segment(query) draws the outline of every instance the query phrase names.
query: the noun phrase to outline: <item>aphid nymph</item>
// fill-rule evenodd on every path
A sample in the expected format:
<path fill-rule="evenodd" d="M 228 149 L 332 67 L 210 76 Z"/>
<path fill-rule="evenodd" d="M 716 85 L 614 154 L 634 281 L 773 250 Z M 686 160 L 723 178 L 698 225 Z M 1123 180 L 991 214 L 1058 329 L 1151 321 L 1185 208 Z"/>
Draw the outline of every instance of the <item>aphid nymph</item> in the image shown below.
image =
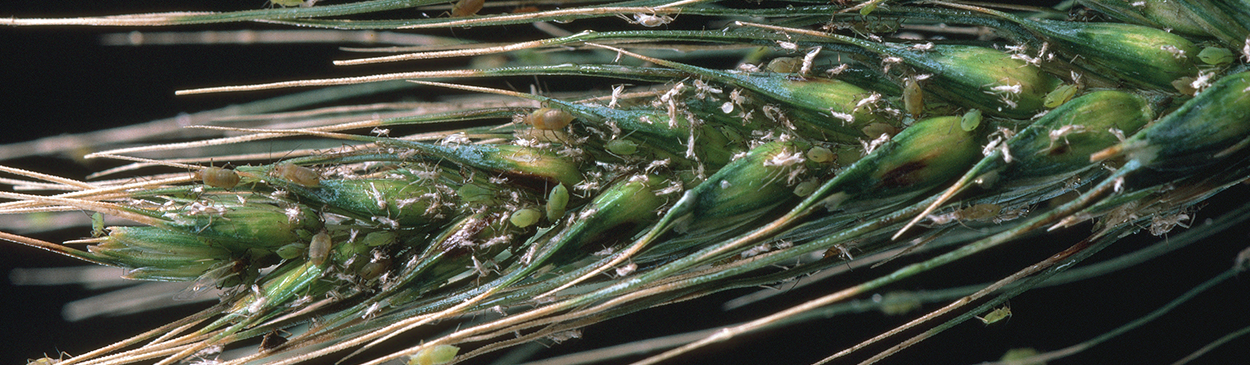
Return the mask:
<path fill-rule="evenodd" d="M 459 348 L 455 346 L 447 345 L 439 345 L 421 350 L 410 358 L 407 365 L 435 365 L 444 364 L 452 361 L 458 352 Z"/>
<path fill-rule="evenodd" d="M 557 130 L 562 129 L 570 123 L 576 118 L 564 110 L 543 107 L 536 110 L 523 119 L 524 123 L 528 124 L 539 130 Z"/>
<path fill-rule="evenodd" d="M 984 316 L 977 316 L 976 318 L 983 322 L 986 325 L 992 324 L 1003 320 L 1009 318 L 1012 314 L 1010 307 L 1004 305 L 1003 307 L 995 309 Z"/>
<path fill-rule="evenodd" d="M 485 0 L 458 0 L 453 6 L 451 12 L 451 17 L 463 17 L 475 15 L 484 7 Z"/>
<path fill-rule="evenodd" d="M 316 265 L 320 265 L 323 264 L 328 256 L 332 243 L 329 234 L 323 230 L 312 237 L 308 250 L 309 260 Z"/>
<path fill-rule="evenodd" d="M 106 235 L 104 221 L 104 217 L 101 213 L 97 212 L 92 214 L 92 231 L 91 233 L 93 237 L 100 237 Z"/>
<path fill-rule="evenodd" d="M 320 174 L 309 168 L 287 163 L 283 163 L 274 167 L 274 172 L 281 178 L 305 187 L 320 187 Z"/>
<path fill-rule="evenodd" d="M 202 180 L 205 185 L 225 189 L 230 189 L 236 186 L 240 181 L 239 175 L 233 170 L 210 166 L 202 170 L 197 173 L 198 177 Z"/>

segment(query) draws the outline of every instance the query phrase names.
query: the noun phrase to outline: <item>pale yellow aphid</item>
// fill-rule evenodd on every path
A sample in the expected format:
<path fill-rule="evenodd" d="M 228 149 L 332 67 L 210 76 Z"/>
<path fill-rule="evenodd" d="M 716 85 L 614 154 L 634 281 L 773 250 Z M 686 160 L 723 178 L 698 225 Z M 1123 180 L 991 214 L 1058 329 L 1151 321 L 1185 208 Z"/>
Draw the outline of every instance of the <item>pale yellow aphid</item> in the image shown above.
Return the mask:
<path fill-rule="evenodd" d="M 806 156 L 810 161 L 818 163 L 827 163 L 835 161 L 837 159 L 837 155 L 827 148 L 818 146 L 812 148 L 807 151 Z"/>
<path fill-rule="evenodd" d="M 309 168 L 287 163 L 282 163 L 274 168 L 274 172 L 281 178 L 306 187 L 320 187 L 320 174 Z"/>
<path fill-rule="evenodd" d="M 765 69 L 771 72 L 782 73 L 795 73 L 799 71 L 802 65 L 802 59 L 791 57 L 779 57 L 771 60 L 768 63 L 765 67 Z"/>
<path fill-rule="evenodd" d="M 411 356 L 408 365 L 435 365 L 444 364 L 452 361 L 458 352 L 459 348 L 455 346 L 447 345 L 440 345 L 429 348 L 423 349 L 416 354 Z"/>
<path fill-rule="evenodd" d="M 1001 321 L 1010 317 L 1012 313 L 1009 306 L 1005 306 L 1000 308 L 995 309 L 985 315 L 984 317 L 980 316 L 976 316 L 976 318 L 983 322 L 986 326 L 987 325 Z"/>
<path fill-rule="evenodd" d="M 925 108 L 923 92 L 918 83 L 918 78 L 914 77 L 910 77 L 906 79 L 902 95 L 902 99 L 906 110 L 911 116 L 918 116 L 922 114 Z"/>
<path fill-rule="evenodd" d="M 233 170 L 216 167 L 208 167 L 196 173 L 197 178 L 201 179 L 205 185 L 225 189 L 230 189 L 237 185 L 240 181 L 239 175 Z"/>
<path fill-rule="evenodd" d="M 463 17 L 475 15 L 484 7 L 485 0 L 458 0 L 453 6 L 451 12 L 451 17 Z"/>
<path fill-rule="evenodd" d="M 104 217 L 102 213 L 97 212 L 92 214 L 92 231 L 91 233 L 93 237 L 100 237 L 106 235 L 104 221 Z"/>
<path fill-rule="evenodd" d="M 528 124 L 539 130 L 557 130 L 562 129 L 570 123 L 575 118 L 570 114 L 562 110 L 544 107 L 536 110 L 523 119 L 524 123 Z"/>
<path fill-rule="evenodd" d="M 323 264 L 328 256 L 332 243 L 329 234 L 325 231 L 321 231 L 312 237 L 308 250 L 309 260 L 318 265 Z"/>

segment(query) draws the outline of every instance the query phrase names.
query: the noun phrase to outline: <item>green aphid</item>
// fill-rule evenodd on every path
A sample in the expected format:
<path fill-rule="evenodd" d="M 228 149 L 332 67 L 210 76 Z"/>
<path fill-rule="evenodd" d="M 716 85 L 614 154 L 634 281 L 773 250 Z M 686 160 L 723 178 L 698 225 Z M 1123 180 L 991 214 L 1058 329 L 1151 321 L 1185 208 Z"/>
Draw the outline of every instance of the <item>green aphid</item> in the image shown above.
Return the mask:
<path fill-rule="evenodd" d="M 457 195 L 461 201 L 479 203 L 491 201 L 495 197 L 495 192 L 488 188 L 472 183 L 466 183 L 457 189 Z"/>
<path fill-rule="evenodd" d="M 905 109 L 911 116 L 920 116 L 924 111 L 925 107 L 923 91 L 920 86 L 918 80 L 914 77 L 910 77 L 905 80 L 902 97 Z"/>
<path fill-rule="evenodd" d="M 397 242 L 398 236 L 395 232 L 389 231 L 376 231 L 366 234 L 361 240 L 367 247 L 375 247 L 386 246 Z"/>
<path fill-rule="evenodd" d="M 318 1 L 316 0 L 270 0 L 269 3 L 283 7 L 309 6 L 310 6 L 312 2 Z"/>
<path fill-rule="evenodd" d="M 1048 108 L 1055 108 L 1072 99 L 1078 91 L 1078 87 L 1076 85 L 1068 84 L 1063 84 L 1047 94 L 1044 100 L 1044 106 Z"/>
<path fill-rule="evenodd" d="M 100 237 L 106 235 L 104 217 L 102 213 L 96 212 L 91 215 L 92 228 L 91 235 L 94 237 Z"/>
<path fill-rule="evenodd" d="M 817 181 L 813 180 L 807 180 L 795 185 L 793 192 L 796 196 L 804 197 L 813 194 L 820 185 Z"/>
<path fill-rule="evenodd" d="M 565 213 L 565 209 L 570 199 L 568 190 L 563 184 L 559 184 L 551 190 L 547 197 L 547 203 L 545 207 L 546 216 L 549 222 L 557 222 Z"/>
<path fill-rule="evenodd" d="M 631 155 L 638 152 L 638 144 L 630 140 L 624 139 L 616 139 L 609 141 L 605 144 L 605 148 L 610 152 L 617 155 Z"/>
<path fill-rule="evenodd" d="M 830 163 L 837 160 L 837 155 L 833 153 L 830 149 L 821 146 L 817 146 L 808 150 L 806 154 L 807 159 L 813 162 L 824 164 L 825 163 Z"/>
<path fill-rule="evenodd" d="M 407 365 L 438 365 L 450 362 L 454 359 L 458 352 L 459 348 L 455 346 L 447 345 L 439 345 L 423 349 L 410 357 Z"/>
<path fill-rule="evenodd" d="M 304 187 L 315 188 L 320 186 L 321 175 L 313 169 L 289 163 L 281 163 L 273 167 L 273 174 L 282 179 Z"/>
<path fill-rule="evenodd" d="M 306 254 L 308 247 L 307 245 L 300 243 L 292 243 L 280 247 L 274 251 L 280 258 L 289 260 L 301 257 Z"/>
<path fill-rule="evenodd" d="M 1205 63 L 1211 65 L 1224 65 L 1232 63 L 1235 59 L 1235 57 L 1231 51 L 1225 48 L 1215 47 L 1205 47 L 1198 55 L 1199 59 Z"/>
<path fill-rule="evenodd" d="M 541 218 L 543 213 L 539 212 L 537 209 L 529 208 L 523 208 L 512 213 L 509 218 L 509 221 L 514 225 L 521 228 L 525 228 L 535 225 Z"/>
<path fill-rule="evenodd" d="M 961 129 L 967 132 L 970 132 L 976 129 L 980 125 L 983 118 L 980 109 L 972 109 L 967 112 L 961 117 L 960 126 Z"/>
<path fill-rule="evenodd" d="M 380 276 L 390 270 L 392 262 L 391 258 L 382 258 L 368 262 L 359 269 L 358 273 L 361 279 L 366 280 L 371 280 Z"/>
<path fill-rule="evenodd" d="M 976 318 L 983 322 L 986 326 L 1006 319 L 1012 316 L 1012 313 L 1009 307 L 1005 306 L 1000 308 L 995 309 L 988 313 L 984 316 L 977 316 Z"/>
<path fill-rule="evenodd" d="M 1198 75 L 1193 59 L 1198 52 L 1196 46 L 1184 37 L 1155 28 L 1121 23 L 1076 22 L 1026 18 L 999 11 L 977 7 L 947 3 L 940 3 L 949 6 L 992 14 L 1016 23 L 1039 35 L 1052 46 L 1065 53 L 1074 63 L 1090 68 L 1100 74 L 1138 85 L 1163 90 L 1171 90 L 1173 81 L 1181 77 Z"/>

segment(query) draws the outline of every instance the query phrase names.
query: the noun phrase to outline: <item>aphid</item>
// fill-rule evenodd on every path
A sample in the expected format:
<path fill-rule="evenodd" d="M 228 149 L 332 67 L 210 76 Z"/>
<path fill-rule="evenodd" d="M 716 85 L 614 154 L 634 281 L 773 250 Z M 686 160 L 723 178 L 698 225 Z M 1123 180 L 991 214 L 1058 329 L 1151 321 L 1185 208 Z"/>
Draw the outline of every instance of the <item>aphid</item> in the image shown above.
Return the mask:
<path fill-rule="evenodd" d="M 210 166 L 198 172 L 199 178 L 207 185 L 214 187 L 225 189 L 230 189 L 237 185 L 240 181 L 239 175 L 233 170 Z"/>
<path fill-rule="evenodd" d="M 771 72 L 782 73 L 793 73 L 798 72 L 802 64 L 800 59 L 793 57 L 779 57 L 771 60 L 769 62 L 765 67 L 765 69 Z"/>
<path fill-rule="evenodd" d="M 612 153 L 618 155 L 631 155 L 637 152 L 637 143 L 629 140 L 619 139 L 613 140 L 606 143 L 605 148 Z"/>
<path fill-rule="evenodd" d="M 278 334 L 277 328 L 268 333 L 263 336 L 261 343 L 259 347 L 258 351 L 265 351 L 273 349 L 282 345 L 286 343 L 288 339 Z"/>
<path fill-rule="evenodd" d="M 806 154 L 807 159 L 813 162 L 820 163 L 827 163 L 835 161 L 837 157 L 830 149 L 818 146 L 808 150 Z"/>
<path fill-rule="evenodd" d="M 1215 47 L 1206 47 L 1198 55 L 1199 59 L 1205 63 L 1212 65 L 1222 65 L 1232 63 L 1233 59 L 1234 59 L 1232 51 L 1225 48 Z"/>
<path fill-rule="evenodd" d="M 281 178 L 305 187 L 320 187 L 320 174 L 312 169 L 288 163 L 282 163 L 273 168 L 275 173 Z"/>
<path fill-rule="evenodd" d="M 1063 84 L 1047 94 L 1043 101 L 1043 105 L 1048 108 L 1055 108 L 1065 103 L 1073 98 L 1077 91 L 1077 86 L 1070 84 Z"/>
<path fill-rule="evenodd" d="M 452 361 L 458 353 L 459 347 L 448 345 L 438 345 L 436 346 L 424 349 L 411 356 L 408 365 L 435 365 L 444 364 Z"/>
<path fill-rule="evenodd" d="M 293 7 L 297 6 L 304 7 L 310 7 L 319 0 L 271 0 L 269 1 L 272 5 L 276 5 L 284 7 Z"/>
<path fill-rule="evenodd" d="M 1010 317 L 1012 313 L 1009 306 L 1005 306 L 1000 308 L 995 309 L 987 314 L 983 317 L 977 315 L 976 318 L 982 321 L 986 325 L 987 325 L 1001 321 Z"/>
<path fill-rule="evenodd" d="M 104 217 L 101 213 L 97 212 L 92 214 L 91 221 L 92 219 L 92 231 L 91 233 L 93 237 L 100 237 L 106 235 L 104 221 Z"/>
<path fill-rule="evenodd" d="M 979 125 L 983 119 L 981 111 L 978 109 L 972 109 L 965 113 L 962 118 L 960 124 L 961 129 L 965 131 L 970 132 L 976 129 Z"/>
<path fill-rule="evenodd" d="M 939 215 L 930 215 L 929 218 L 934 223 L 940 225 L 946 224 L 955 221 L 988 221 L 996 218 L 1003 207 L 996 204 L 990 204 L 984 203 L 970 206 L 950 213 Z"/>
<path fill-rule="evenodd" d="M 569 200 L 569 194 L 567 188 L 565 188 L 563 184 L 561 184 L 554 187 L 548 196 L 548 201 L 546 207 L 546 215 L 549 221 L 555 222 L 565 214 L 565 208 Z"/>
<path fill-rule="evenodd" d="M 923 93 L 916 78 L 906 78 L 902 96 L 902 98 L 906 111 L 913 116 L 918 116 L 923 113 L 925 106 L 923 98 Z"/>
<path fill-rule="evenodd" d="M 557 130 L 562 129 L 570 123 L 574 118 L 571 114 L 562 110 L 544 107 L 537 109 L 523 119 L 524 123 L 528 124 L 539 130 Z"/>
<path fill-rule="evenodd" d="M 463 17 L 475 15 L 484 7 L 485 0 L 458 0 L 453 6 L 451 12 L 451 17 Z"/>
<path fill-rule="evenodd" d="M 806 196 L 810 195 L 816 191 L 819 187 L 819 182 L 812 180 L 807 180 L 809 181 L 804 181 L 796 185 L 793 192 L 797 196 Z"/>
<path fill-rule="evenodd" d="M 384 273 L 389 270 L 392 260 L 389 258 L 384 257 L 372 261 L 362 266 L 359 272 L 360 278 L 366 281 L 371 280 L 380 276 Z"/>
<path fill-rule="evenodd" d="M 369 247 L 374 247 L 388 245 L 395 242 L 397 238 L 397 234 L 390 231 L 378 231 L 369 233 L 362 239 L 362 243 Z"/>
<path fill-rule="evenodd" d="M 525 228 L 536 224 L 542 215 L 537 209 L 529 208 L 525 208 L 516 211 L 511 214 L 509 221 L 514 225 L 521 228 Z"/>
<path fill-rule="evenodd" d="M 291 243 L 278 248 L 275 252 L 281 259 L 294 259 L 302 256 L 306 253 L 308 246 L 301 243 Z"/>
<path fill-rule="evenodd" d="M 672 17 L 653 14 L 635 13 L 632 19 L 622 14 L 617 14 L 617 17 L 621 18 L 632 24 L 641 25 L 645 27 L 656 27 L 670 23 L 675 19 Z"/>
<path fill-rule="evenodd" d="M 323 264 L 328 256 L 332 243 L 329 234 L 323 230 L 312 237 L 308 250 L 309 260 L 316 265 L 320 265 Z"/>

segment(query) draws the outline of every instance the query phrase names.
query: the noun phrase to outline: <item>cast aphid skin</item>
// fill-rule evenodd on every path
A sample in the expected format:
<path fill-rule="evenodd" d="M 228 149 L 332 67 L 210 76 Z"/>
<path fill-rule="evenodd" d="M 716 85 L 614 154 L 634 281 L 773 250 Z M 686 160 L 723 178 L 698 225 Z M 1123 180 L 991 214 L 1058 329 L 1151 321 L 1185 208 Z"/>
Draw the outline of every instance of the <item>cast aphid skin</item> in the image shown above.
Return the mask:
<path fill-rule="evenodd" d="M 319 173 L 312 169 L 288 163 L 282 163 L 274 167 L 274 171 L 278 177 L 299 185 L 312 188 L 319 187 L 321 178 Z"/>
<path fill-rule="evenodd" d="M 240 176 L 233 170 L 210 166 L 198 172 L 199 177 L 205 185 L 228 190 L 236 186 L 240 181 Z"/>
<path fill-rule="evenodd" d="M 544 107 L 535 110 L 524 118 L 524 123 L 532 126 L 533 128 L 541 130 L 559 130 L 564 128 L 576 118 L 565 110 Z"/>
<path fill-rule="evenodd" d="M 622 14 L 617 14 L 617 17 L 625 20 L 631 24 L 641 25 L 645 27 L 658 27 L 662 25 L 668 24 L 674 20 L 674 18 L 669 16 L 663 15 L 638 13 L 634 14 L 632 19 Z"/>
<path fill-rule="evenodd" d="M 1004 306 L 993 310 L 985 315 L 984 317 L 980 316 L 976 316 L 976 318 L 983 322 L 986 326 L 1003 320 L 1009 318 L 1012 314 L 1010 307 Z"/>
<path fill-rule="evenodd" d="M 563 184 L 559 184 L 551 190 L 548 196 L 548 201 L 546 205 L 546 214 L 548 221 L 555 222 L 565 214 L 565 208 L 569 201 L 569 193 Z"/>
<path fill-rule="evenodd" d="M 452 361 L 460 349 L 458 347 L 449 345 L 438 345 L 433 347 L 427 348 L 420 351 L 416 354 L 411 356 L 407 365 L 436 365 L 445 364 Z"/>
<path fill-rule="evenodd" d="M 980 109 L 971 109 L 962 116 L 960 124 L 961 129 L 965 131 L 970 132 L 976 129 L 980 124 L 983 118 Z"/>
<path fill-rule="evenodd" d="M 451 17 L 465 17 L 475 15 L 484 7 L 485 0 L 458 0 L 453 6 L 451 12 Z"/>
<path fill-rule="evenodd" d="M 330 235 L 325 231 L 323 230 L 312 237 L 311 241 L 308 248 L 308 252 L 309 260 L 316 265 L 322 265 L 328 257 L 332 244 Z"/>

